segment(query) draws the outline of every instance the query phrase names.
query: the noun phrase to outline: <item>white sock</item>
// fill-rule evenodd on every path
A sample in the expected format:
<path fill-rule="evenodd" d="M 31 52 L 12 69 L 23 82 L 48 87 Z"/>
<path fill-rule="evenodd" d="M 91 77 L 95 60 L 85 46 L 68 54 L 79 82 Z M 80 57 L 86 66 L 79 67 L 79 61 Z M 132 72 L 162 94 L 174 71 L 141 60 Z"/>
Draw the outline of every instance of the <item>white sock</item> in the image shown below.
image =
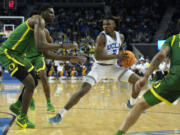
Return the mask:
<path fill-rule="evenodd" d="M 60 114 L 62 118 L 67 111 L 64 107 L 59 113 L 60 113 Z"/>
<path fill-rule="evenodd" d="M 132 105 L 136 104 L 137 99 L 136 99 L 132 97 L 130 97 L 130 104 Z"/>

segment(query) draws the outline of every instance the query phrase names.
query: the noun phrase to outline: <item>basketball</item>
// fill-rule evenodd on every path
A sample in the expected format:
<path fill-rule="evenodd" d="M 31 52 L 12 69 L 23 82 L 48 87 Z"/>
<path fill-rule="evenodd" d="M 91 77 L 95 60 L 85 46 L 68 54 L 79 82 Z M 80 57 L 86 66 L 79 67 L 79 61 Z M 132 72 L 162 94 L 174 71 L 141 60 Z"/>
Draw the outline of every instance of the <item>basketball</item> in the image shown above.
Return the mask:
<path fill-rule="evenodd" d="M 128 50 L 123 50 L 123 53 L 127 53 L 128 57 L 127 59 L 119 61 L 120 65 L 126 68 L 132 66 L 135 62 L 135 57 L 134 53 Z"/>

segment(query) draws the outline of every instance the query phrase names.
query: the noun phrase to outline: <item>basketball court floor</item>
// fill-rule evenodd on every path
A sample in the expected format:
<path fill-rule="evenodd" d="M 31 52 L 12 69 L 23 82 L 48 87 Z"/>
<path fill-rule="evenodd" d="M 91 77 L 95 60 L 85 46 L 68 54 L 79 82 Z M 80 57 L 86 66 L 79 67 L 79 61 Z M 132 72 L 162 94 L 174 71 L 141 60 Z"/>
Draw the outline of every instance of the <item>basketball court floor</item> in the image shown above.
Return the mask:
<path fill-rule="evenodd" d="M 50 80 L 51 94 L 53 104 L 56 108 L 56 113 L 50 113 L 46 111 L 46 102 L 41 83 L 40 82 L 34 93 L 36 108 L 34 112 L 29 110 L 28 115 L 30 120 L 36 124 L 37 128 L 35 129 L 23 129 L 17 126 L 13 118 L 14 118 L 8 108 L 11 103 L 15 102 L 19 94 L 20 90 L 22 86 L 19 82 L 5 81 L 0 84 L 0 135 L 7 131 L 8 127 L 13 121 L 12 126 L 8 129 L 7 135 L 114 135 L 125 117 L 129 110 L 127 109 L 125 105 L 131 93 L 130 88 L 128 84 L 111 81 L 107 81 L 101 82 L 94 87 L 79 103 L 66 114 L 60 124 L 53 126 L 48 123 L 48 118 L 54 116 L 66 103 L 73 93 L 79 89 L 83 81 L 79 80 L 74 81 L 68 80 Z M 129 130 L 128 134 L 139 135 L 171 135 L 180 134 L 180 104 L 170 106 L 162 103 L 144 113 L 135 126 Z"/>

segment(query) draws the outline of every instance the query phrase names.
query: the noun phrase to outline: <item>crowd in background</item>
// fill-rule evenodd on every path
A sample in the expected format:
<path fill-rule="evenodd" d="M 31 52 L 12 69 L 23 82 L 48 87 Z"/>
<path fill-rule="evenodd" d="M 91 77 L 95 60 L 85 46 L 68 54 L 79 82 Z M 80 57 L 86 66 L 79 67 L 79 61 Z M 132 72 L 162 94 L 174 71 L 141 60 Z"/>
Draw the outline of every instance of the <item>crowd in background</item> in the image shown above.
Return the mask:
<path fill-rule="evenodd" d="M 105 16 L 106 11 L 104 7 L 72 8 L 64 8 L 54 7 L 56 17 L 54 22 L 50 25 L 47 26 L 53 39 L 55 43 L 64 42 L 77 42 L 78 48 L 70 50 L 61 49 L 56 52 L 57 54 L 65 56 L 86 56 L 87 59 L 86 62 L 76 64 L 67 62 L 60 61 L 56 61 L 46 60 L 47 72 L 48 76 L 56 76 L 56 78 L 63 77 L 82 76 L 87 74 L 90 70 L 93 63 L 93 55 L 95 47 L 95 41 L 97 36 L 102 30 L 102 20 Z M 132 0 L 131 2 L 124 0 L 106 0 L 106 5 L 111 5 L 111 10 L 113 15 L 117 16 L 117 22 L 116 20 L 117 27 L 116 29 L 125 35 L 125 43 L 127 47 L 132 43 L 151 43 L 154 35 L 159 26 L 159 22 L 161 21 L 163 15 L 168 4 L 168 0 L 154 0 L 153 2 L 145 0 Z M 139 60 L 137 60 L 135 65 L 131 67 L 132 70 L 141 76 L 142 76 L 148 67 L 150 61 L 141 57 Z M 20 7 L 16 10 L 8 10 L 0 9 L 1 15 L 15 16 L 16 15 L 24 16 L 28 18 L 26 9 L 29 7 L 25 6 L 24 7 Z M 173 22 L 169 22 L 169 26 L 167 30 L 167 36 L 173 33 L 175 29 L 174 23 L 176 18 L 176 13 L 172 21 Z M 6 23 L 7 20 L 0 20 L 0 29 L 2 32 L 2 25 Z M 159 71 L 162 71 L 162 75 L 168 68 L 162 69 L 160 67 Z M 4 39 L 0 36 L 0 42 L 4 42 Z M 19 20 L 15 23 L 20 24 Z M 162 77 L 155 77 L 160 78 Z"/>
<path fill-rule="evenodd" d="M 149 79 L 152 81 L 156 81 L 160 80 L 165 76 L 167 75 L 170 67 L 170 62 L 169 58 L 166 58 L 153 73 Z M 140 57 L 140 59 L 136 60 L 135 64 L 131 67 L 129 68 L 133 71 L 140 76 L 143 77 L 146 71 L 150 65 L 151 64 L 149 59 L 147 58 L 146 60 L 144 57 Z"/>
<path fill-rule="evenodd" d="M 177 20 L 179 19 L 180 15 L 180 13 L 178 9 L 176 9 L 175 13 L 173 15 L 172 20 L 169 20 L 168 25 L 168 27 L 165 33 L 166 33 L 165 38 L 168 38 L 170 36 L 178 33 L 177 24 Z"/>

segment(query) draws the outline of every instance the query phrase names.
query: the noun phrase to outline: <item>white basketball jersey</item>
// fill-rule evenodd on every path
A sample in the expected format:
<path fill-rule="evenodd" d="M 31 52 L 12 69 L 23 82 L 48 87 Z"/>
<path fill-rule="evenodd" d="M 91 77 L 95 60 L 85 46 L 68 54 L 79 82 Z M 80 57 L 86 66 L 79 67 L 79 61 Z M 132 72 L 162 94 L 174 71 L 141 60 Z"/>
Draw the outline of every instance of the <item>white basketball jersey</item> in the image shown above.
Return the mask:
<path fill-rule="evenodd" d="M 115 33 L 116 39 L 114 39 L 109 35 L 107 35 L 104 31 L 100 32 L 103 33 L 105 36 L 106 42 L 105 46 L 103 50 L 103 53 L 107 55 L 114 55 L 112 54 L 117 55 L 119 53 L 119 49 L 121 45 L 121 42 L 120 33 L 116 31 L 114 31 Z M 117 63 L 117 59 L 113 59 L 111 60 L 103 60 L 99 61 L 95 60 L 96 63 L 113 64 L 116 64 Z"/>

